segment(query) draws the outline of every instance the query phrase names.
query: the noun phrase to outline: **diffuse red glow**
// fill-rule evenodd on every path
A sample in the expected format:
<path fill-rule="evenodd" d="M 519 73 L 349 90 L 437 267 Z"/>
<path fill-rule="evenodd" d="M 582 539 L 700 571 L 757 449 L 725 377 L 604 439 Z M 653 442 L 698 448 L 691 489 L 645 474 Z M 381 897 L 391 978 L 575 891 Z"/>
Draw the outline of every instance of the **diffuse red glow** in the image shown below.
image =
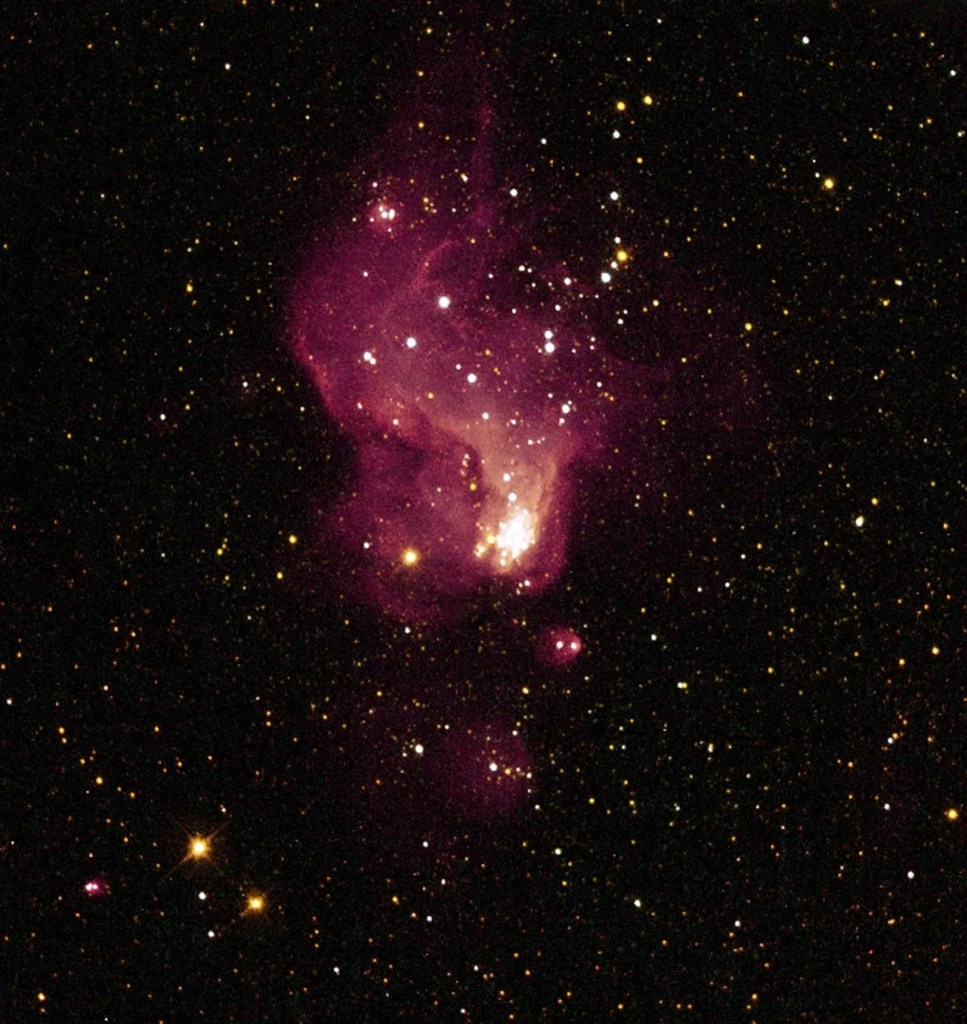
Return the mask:
<path fill-rule="evenodd" d="M 434 770 L 446 801 L 455 811 L 472 820 L 487 821 L 508 816 L 522 808 L 533 789 L 534 780 L 527 746 L 517 730 L 504 722 L 492 721 L 465 724 L 452 732 L 443 740 L 441 752 Z"/>

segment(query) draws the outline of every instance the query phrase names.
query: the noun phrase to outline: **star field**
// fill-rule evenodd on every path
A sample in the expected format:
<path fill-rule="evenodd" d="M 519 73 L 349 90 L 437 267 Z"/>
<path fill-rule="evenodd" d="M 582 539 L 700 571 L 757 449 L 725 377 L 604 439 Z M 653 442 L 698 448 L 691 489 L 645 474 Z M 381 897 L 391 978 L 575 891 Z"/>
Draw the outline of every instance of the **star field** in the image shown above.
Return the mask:
<path fill-rule="evenodd" d="M 0 606 L 0 862 L 4 877 L 0 1020 L 211 1021 L 955 1021 L 964 1013 L 965 753 L 963 542 L 963 18 L 942 4 L 526 5 L 491 5 L 178 5 L 171 11 L 50 7 L 9 16 L 0 61 L 3 70 L 4 472 Z"/>

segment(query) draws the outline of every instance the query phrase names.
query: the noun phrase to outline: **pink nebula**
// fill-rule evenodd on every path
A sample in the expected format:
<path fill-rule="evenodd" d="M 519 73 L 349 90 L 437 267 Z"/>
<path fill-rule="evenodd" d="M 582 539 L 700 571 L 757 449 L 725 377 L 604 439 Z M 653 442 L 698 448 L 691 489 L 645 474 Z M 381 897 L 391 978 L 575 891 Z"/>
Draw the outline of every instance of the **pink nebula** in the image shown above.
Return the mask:
<path fill-rule="evenodd" d="M 288 340 L 335 423 L 353 445 L 352 487 L 326 509 L 320 539 L 341 562 L 333 586 L 402 620 L 434 620 L 460 614 L 478 593 L 496 587 L 518 594 L 536 594 L 557 581 L 567 561 L 577 479 L 607 479 L 618 490 L 625 485 L 636 509 L 664 490 L 649 486 L 659 471 L 664 482 L 709 463 L 714 449 L 735 445 L 742 432 L 754 438 L 756 373 L 738 345 L 727 299 L 712 307 L 714 289 L 648 248 L 648 226 L 634 220 L 635 258 L 606 228 L 601 202 L 592 211 L 559 185 L 553 200 L 538 182 L 554 178 L 551 159 L 537 172 L 539 139 L 498 140 L 497 117 L 471 94 L 473 73 L 454 65 L 427 76 L 383 146 L 358 168 L 346 193 L 343 215 L 311 249 L 289 297 Z M 616 358 L 612 330 L 621 329 L 628 362 Z M 568 200 L 585 213 L 571 217 L 561 208 Z M 583 494 L 584 507 L 601 505 L 598 494 Z M 612 287 L 619 276 L 634 284 L 630 292 Z M 607 531 L 608 517 L 596 515 L 597 529 Z"/>
<path fill-rule="evenodd" d="M 473 124 L 433 93 L 415 104 L 374 173 L 367 175 L 353 215 L 328 244 L 312 253 L 292 299 L 290 325 L 293 350 L 310 375 L 332 418 L 353 442 L 355 460 L 353 489 L 327 511 L 326 540 L 344 555 L 349 568 L 339 584 L 402 620 L 449 615 L 484 585 L 501 584 L 518 593 L 538 593 L 558 578 L 566 559 L 575 465 L 600 455 L 616 376 L 590 326 L 589 293 L 562 263 L 544 257 L 527 237 L 526 218 L 511 186 L 494 182 L 489 110 L 478 112 Z"/>

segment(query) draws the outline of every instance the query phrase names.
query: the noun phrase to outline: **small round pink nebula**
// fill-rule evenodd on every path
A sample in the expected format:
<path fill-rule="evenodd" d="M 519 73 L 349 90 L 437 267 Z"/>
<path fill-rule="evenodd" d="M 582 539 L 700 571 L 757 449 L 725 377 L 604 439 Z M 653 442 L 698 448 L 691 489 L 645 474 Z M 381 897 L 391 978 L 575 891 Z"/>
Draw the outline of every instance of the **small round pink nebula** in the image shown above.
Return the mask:
<path fill-rule="evenodd" d="M 537 647 L 537 656 L 542 663 L 556 667 L 564 667 L 569 665 L 576 659 L 583 649 L 583 643 L 579 634 L 573 629 L 563 626 L 546 627 L 539 636 Z"/>

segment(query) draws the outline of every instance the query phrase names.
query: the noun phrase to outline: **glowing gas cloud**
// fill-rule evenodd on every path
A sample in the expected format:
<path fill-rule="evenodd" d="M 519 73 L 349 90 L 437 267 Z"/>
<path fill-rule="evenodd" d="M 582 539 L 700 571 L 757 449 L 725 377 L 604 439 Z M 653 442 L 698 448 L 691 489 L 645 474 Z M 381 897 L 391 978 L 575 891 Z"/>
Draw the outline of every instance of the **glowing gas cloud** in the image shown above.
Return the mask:
<path fill-rule="evenodd" d="M 452 98 L 430 90 L 389 137 L 386 152 L 361 173 L 351 197 L 356 208 L 330 242 L 311 254 L 292 300 L 291 331 L 294 350 L 314 382 L 330 414 L 355 444 L 355 478 L 350 492 L 328 510 L 327 538 L 341 549 L 349 567 L 341 585 L 400 619 L 430 618 L 458 607 L 484 584 L 498 583 L 522 593 L 537 593 L 557 578 L 565 562 L 574 465 L 601 452 L 615 377 L 592 329 L 593 295 L 563 263 L 543 256 L 528 238 L 525 204 L 511 174 L 501 181 L 491 168 L 494 145 L 490 110 L 477 108 L 470 117 Z"/>

